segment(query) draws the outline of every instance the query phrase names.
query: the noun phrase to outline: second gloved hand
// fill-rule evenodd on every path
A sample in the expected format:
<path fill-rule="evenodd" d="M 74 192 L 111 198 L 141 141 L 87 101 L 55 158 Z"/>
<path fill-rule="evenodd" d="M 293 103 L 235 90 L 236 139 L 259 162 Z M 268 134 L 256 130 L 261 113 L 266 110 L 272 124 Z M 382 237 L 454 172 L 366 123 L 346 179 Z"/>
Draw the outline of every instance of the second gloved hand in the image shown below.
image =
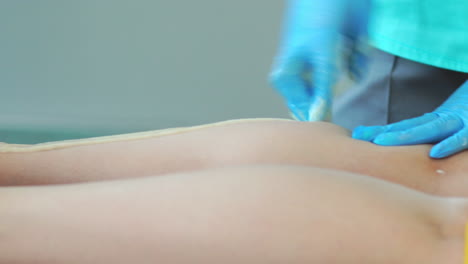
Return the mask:
<path fill-rule="evenodd" d="M 286 100 L 289 108 L 296 119 L 303 121 L 315 121 L 324 119 L 331 106 L 331 89 L 335 81 L 337 73 L 336 65 L 337 59 L 337 47 L 340 35 L 339 34 L 342 23 L 345 0 L 290 0 L 289 13 L 286 20 L 286 27 L 281 50 L 277 57 L 270 77 L 272 84 Z"/>
<path fill-rule="evenodd" d="M 408 145 L 430 143 L 437 143 L 430 151 L 431 158 L 443 158 L 452 155 L 468 148 L 468 81 L 467 81 L 439 107 L 435 111 L 416 118 L 406 120 L 385 126 L 357 127 L 353 132 L 353 138 L 369 141 L 381 145 L 393 146 L 394 145 Z"/>

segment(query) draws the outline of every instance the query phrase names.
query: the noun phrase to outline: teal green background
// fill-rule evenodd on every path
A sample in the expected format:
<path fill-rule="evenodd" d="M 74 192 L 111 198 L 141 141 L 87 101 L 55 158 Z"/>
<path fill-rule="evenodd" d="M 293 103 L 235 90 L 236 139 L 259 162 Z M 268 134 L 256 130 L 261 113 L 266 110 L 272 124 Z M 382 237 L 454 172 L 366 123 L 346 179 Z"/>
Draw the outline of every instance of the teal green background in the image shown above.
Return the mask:
<path fill-rule="evenodd" d="M 264 117 L 288 117 L 281 98 L 268 86 L 267 78 L 272 60 L 276 51 L 284 1 L 236 0 L 160 1 L 136 0 L 1 0 L 0 5 L 0 141 L 15 143 L 30 143 L 113 134 L 178 126 L 193 125 L 235 118 Z"/>

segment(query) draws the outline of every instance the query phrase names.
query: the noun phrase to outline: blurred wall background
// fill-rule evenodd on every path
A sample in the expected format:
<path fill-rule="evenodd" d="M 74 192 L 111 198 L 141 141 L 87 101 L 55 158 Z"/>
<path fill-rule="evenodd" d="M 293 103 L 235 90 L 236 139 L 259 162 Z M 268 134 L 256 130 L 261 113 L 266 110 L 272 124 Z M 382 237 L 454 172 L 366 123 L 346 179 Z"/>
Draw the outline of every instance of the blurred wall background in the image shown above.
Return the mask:
<path fill-rule="evenodd" d="M 103 135 L 198 124 L 236 118 L 263 117 L 288 117 L 283 101 L 268 85 L 267 77 L 278 42 L 284 4 L 283 0 L 203 0 L 193 1 L 147 0 L 1 0 L 0 5 L 0 141 L 15 143 L 31 143 L 55 140 Z"/>

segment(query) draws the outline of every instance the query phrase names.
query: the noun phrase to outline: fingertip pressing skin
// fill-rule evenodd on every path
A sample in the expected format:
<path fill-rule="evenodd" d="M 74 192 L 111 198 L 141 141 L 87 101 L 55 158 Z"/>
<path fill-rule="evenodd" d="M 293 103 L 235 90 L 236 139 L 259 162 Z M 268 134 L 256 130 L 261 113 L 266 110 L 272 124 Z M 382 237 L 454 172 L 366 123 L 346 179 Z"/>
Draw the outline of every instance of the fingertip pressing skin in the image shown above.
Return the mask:
<path fill-rule="evenodd" d="M 365 126 L 358 126 L 353 130 L 352 137 L 355 139 L 372 142 L 378 135 L 385 131 L 384 127 L 376 126 L 369 127 Z"/>
<path fill-rule="evenodd" d="M 406 145 L 424 143 L 422 142 L 418 142 L 411 133 L 407 133 L 406 131 L 401 131 L 403 132 L 391 132 L 378 135 L 373 141 L 373 143 L 384 146 L 395 146 Z"/>
<path fill-rule="evenodd" d="M 466 136 L 468 130 L 466 128 L 453 135 L 432 147 L 430 154 L 432 158 L 445 158 L 465 150 L 468 148 L 468 136 Z"/>

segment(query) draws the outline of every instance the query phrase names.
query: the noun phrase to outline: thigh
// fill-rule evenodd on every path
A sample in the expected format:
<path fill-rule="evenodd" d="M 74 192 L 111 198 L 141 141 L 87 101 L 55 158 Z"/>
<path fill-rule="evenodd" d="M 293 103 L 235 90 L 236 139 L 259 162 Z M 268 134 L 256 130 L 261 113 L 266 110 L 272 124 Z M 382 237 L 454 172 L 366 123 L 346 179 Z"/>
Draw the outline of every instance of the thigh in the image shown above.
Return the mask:
<path fill-rule="evenodd" d="M 351 139 L 347 131 L 335 125 L 327 123 L 312 123 L 278 120 L 262 120 L 264 121 L 232 122 L 228 124 L 207 126 L 196 129 L 192 128 L 185 132 L 130 141 L 122 140 L 107 143 L 64 147 L 60 149 L 27 153 L 0 153 L 1 184 L 8 185 L 55 184 L 140 177 L 151 175 L 160 175 L 177 172 L 198 170 L 218 167 L 261 164 L 286 164 L 338 169 L 374 176 L 421 190 L 432 193 L 437 183 L 437 168 L 447 171 L 443 178 L 449 178 L 452 171 L 445 168 L 447 160 L 430 160 L 426 153 L 428 146 L 395 147 L 382 147 L 366 142 Z"/>
<path fill-rule="evenodd" d="M 403 187 L 367 177 L 342 172 L 294 166 L 251 166 L 227 168 L 111 182 L 49 187 L 9 188 L 10 211 L 2 221 L 10 241 L 4 246 L 0 257 L 23 263 L 29 257 L 42 264 L 38 258 L 53 259 L 61 263 L 149 263 L 154 261 L 168 263 L 355 263 L 363 264 L 390 263 L 431 263 L 438 251 L 439 230 L 444 209 L 444 200 L 426 195 Z"/>

